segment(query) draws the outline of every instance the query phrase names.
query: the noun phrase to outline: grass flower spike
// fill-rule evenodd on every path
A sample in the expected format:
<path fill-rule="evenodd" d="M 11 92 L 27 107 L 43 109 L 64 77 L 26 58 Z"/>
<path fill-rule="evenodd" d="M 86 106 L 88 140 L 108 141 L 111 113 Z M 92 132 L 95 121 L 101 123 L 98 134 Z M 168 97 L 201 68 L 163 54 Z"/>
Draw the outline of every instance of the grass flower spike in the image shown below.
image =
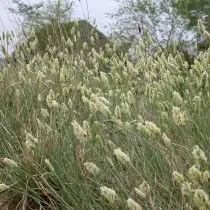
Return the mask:
<path fill-rule="evenodd" d="M 112 189 L 105 186 L 101 187 L 100 188 L 101 194 L 109 203 L 113 205 L 114 204 L 115 204 L 118 198 L 118 197 L 115 191 Z"/>
<path fill-rule="evenodd" d="M 116 148 L 118 149 L 114 149 L 114 154 L 119 162 L 120 162 L 125 165 L 130 164 L 131 164 L 131 161 L 129 156 L 123 152 L 122 151 L 120 148 Z"/>
<path fill-rule="evenodd" d="M 127 206 L 129 210 L 142 210 L 141 206 L 136 202 L 132 199 L 130 197 L 127 201 Z"/>

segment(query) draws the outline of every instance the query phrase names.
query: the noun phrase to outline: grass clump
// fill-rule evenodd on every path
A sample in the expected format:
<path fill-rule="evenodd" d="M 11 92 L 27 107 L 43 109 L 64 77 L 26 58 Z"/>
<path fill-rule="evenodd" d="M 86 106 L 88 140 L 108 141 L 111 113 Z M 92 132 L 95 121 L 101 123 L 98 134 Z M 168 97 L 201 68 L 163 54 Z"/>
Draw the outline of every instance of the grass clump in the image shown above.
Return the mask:
<path fill-rule="evenodd" d="M 70 53 L 66 46 L 73 50 L 79 39 L 69 42 L 70 38 L 62 36 L 63 45 L 58 49 L 48 45 L 42 54 L 36 53 L 35 49 L 38 44 L 36 34 L 31 34 L 35 36 L 25 50 L 34 51 L 34 56 L 26 62 L 25 55 L 20 51 L 16 65 L 7 64 L 1 72 L 0 90 L 0 146 L 1 150 L 0 175 L 0 200 L 1 208 L 10 209 L 130 209 L 208 209 L 210 204 L 208 195 L 210 191 L 209 182 L 210 178 L 209 163 L 209 127 L 210 123 L 209 114 L 210 107 L 209 92 L 210 50 L 202 53 L 194 60 L 194 64 L 189 66 L 180 53 L 166 56 L 162 50 L 145 57 L 142 41 L 135 48 L 136 59 L 134 63 L 130 61 L 128 55 L 120 56 L 117 52 L 116 47 L 106 44 L 104 50 L 97 51 L 86 42 L 85 47 L 78 53 Z M 101 68 L 102 61 L 105 68 Z M 78 33 L 74 31 L 73 36 Z"/>

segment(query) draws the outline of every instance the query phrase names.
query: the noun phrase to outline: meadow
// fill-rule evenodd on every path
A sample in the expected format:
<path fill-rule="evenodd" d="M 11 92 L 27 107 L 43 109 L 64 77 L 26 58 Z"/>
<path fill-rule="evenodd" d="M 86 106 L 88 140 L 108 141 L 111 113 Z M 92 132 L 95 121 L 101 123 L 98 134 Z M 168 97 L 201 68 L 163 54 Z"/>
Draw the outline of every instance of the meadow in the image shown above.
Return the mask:
<path fill-rule="evenodd" d="M 205 210 L 210 209 L 210 146 L 210 95 L 209 91 L 210 79 L 210 49 L 197 55 L 194 60 L 193 64 L 188 64 L 181 52 L 172 47 L 172 53 L 168 54 L 161 48 L 152 49 L 145 57 L 145 47 L 153 44 L 151 39 L 141 40 L 134 45 L 135 61 L 131 60 L 129 55 L 117 52 L 119 42 L 106 44 L 104 49 L 94 50 L 94 43 L 99 38 L 93 30 L 90 39 L 91 45 L 84 41 L 80 52 L 74 53 L 75 47 L 80 41 L 80 33 L 73 29 L 72 33 L 73 39 L 62 37 L 59 49 L 49 45 L 43 53 L 36 52 L 37 38 L 32 30 L 30 42 L 24 45 L 24 51 L 18 48 L 15 52 L 16 60 L 4 65 L 0 72 L 0 209 L 10 210 L 19 209 L 27 210 L 32 209 L 73 210 L 90 209 L 169 210 L 182 209 Z M 8 33 L 0 38 L 6 42 L 13 36 Z M 206 37 L 210 39 L 209 33 L 201 26 L 202 31 Z M 5 57 L 9 56 L 5 50 Z"/>

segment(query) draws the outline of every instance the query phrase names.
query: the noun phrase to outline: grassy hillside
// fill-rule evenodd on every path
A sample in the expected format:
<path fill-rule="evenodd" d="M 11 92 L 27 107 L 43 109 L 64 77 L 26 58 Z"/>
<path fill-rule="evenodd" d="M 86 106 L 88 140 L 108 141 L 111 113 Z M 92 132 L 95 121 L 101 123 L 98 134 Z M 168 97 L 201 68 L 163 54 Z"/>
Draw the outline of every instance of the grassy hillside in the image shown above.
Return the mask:
<path fill-rule="evenodd" d="M 79 37 L 84 36 L 75 29 L 71 33 L 75 40 L 70 42 L 67 37 L 62 38 L 62 45 L 54 47 L 52 39 L 43 54 L 37 53 L 35 49 L 39 46 L 36 35 L 25 49 L 34 53 L 33 57 L 27 57 L 27 62 L 24 54 L 20 52 L 16 65 L 8 65 L 0 74 L 0 209 L 49 209 L 58 210 L 73 209 L 77 210 L 86 209 L 128 209 L 133 210 L 148 209 L 191 209 L 206 210 L 210 208 L 209 194 L 210 190 L 209 152 L 210 124 L 210 97 L 209 92 L 210 78 L 210 49 L 200 55 L 194 60 L 194 64 L 190 66 L 179 53 L 167 56 L 160 49 L 149 57 L 144 57 L 144 44 L 141 40 L 135 49 L 136 63 L 129 62 L 128 56 L 119 57 L 116 51 L 116 45 L 110 46 L 106 45 L 104 50 L 97 51 L 88 44 L 82 44 L 83 48 L 79 53 L 70 53 L 81 43 Z M 94 45 L 94 39 L 89 36 L 90 41 Z"/>

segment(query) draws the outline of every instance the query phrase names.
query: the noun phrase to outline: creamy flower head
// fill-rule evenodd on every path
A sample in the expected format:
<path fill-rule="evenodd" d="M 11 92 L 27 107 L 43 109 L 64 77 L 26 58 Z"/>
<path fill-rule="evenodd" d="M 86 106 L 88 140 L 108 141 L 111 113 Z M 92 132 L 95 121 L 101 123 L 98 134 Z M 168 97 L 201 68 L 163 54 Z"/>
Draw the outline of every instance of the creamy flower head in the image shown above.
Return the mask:
<path fill-rule="evenodd" d="M 142 210 L 141 206 L 131 198 L 130 197 L 127 201 L 127 206 L 129 210 Z"/>
<path fill-rule="evenodd" d="M 123 152 L 122 152 L 121 148 L 116 148 L 118 149 L 114 149 L 114 154 L 119 162 L 121 162 L 121 163 L 126 165 L 127 164 L 131 164 L 131 161 L 129 156 Z"/>
<path fill-rule="evenodd" d="M 134 188 L 135 193 L 139 196 L 143 198 L 145 198 L 149 195 L 151 187 L 150 186 L 148 183 L 149 182 L 143 181 L 142 184 L 140 184 L 138 188 Z"/>
<path fill-rule="evenodd" d="M 41 108 L 41 115 L 45 118 L 49 117 L 49 113 L 48 113 L 47 109 Z"/>
<path fill-rule="evenodd" d="M 110 148 L 114 150 L 115 148 L 116 150 L 116 146 L 111 140 L 107 140 L 107 143 Z"/>
<path fill-rule="evenodd" d="M 142 123 L 137 123 L 137 129 L 141 132 L 145 134 L 150 136 L 151 134 L 150 130 Z"/>
<path fill-rule="evenodd" d="M 188 182 L 183 182 L 181 186 L 181 191 L 183 195 L 191 196 L 192 192 L 193 192 L 192 189 L 192 183 Z"/>
<path fill-rule="evenodd" d="M 174 171 L 172 175 L 173 175 L 173 180 L 179 184 L 182 184 L 184 181 L 184 176 L 180 173 L 176 171 Z"/>
<path fill-rule="evenodd" d="M 193 98 L 193 102 L 194 108 L 195 110 L 199 110 L 201 106 L 201 101 L 202 101 L 200 96 L 198 96 L 200 95 L 196 96 Z"/>
<path fill-rule="evenodd" d="M 88 172 L 89 173 L 93 175 L 95 175 L 99 174 L 100 170 L 94 163 L 90 162 L 85 162 L 83 163 L 85 167 L 85 168 Z"/>
<path fill-rule="evenodd" d="M 115 191 L 112 189 L 105 186 L 101 187 L 100 188 L 101 194 L 110 204 L 114 204 L 118 198 L 118 197 Z"/>
<path fill-rule="evenodd" d="M 0 192 L 8 189 L 9 187 L 9 186 L 3 183 L 0 183 Z"/>
<path fill-rule="evenodd" d="M 37 80 L 38 82 L 42 81 L 45 77 L 44 73 L 43 72 L 39 70 L 37 73 Z"/>
<path fill-rule="evenodd" d="M 163 133 L 162 136 L 162 138 L 166 147 L 170 147 L 171 141 L 165 133 Z"/>
<path fill-rule="evenodd" d="M 51 108 L 59 108 L 59 104 L 56 100 L 52 100 L 51 105 L 50 109 Z"/>
<path fill-rule="evenodd" d="M 42 100 L 42 95 L 40 94 L 38 94 L 37 99 L 40 103 Z"/>
<path fill-rule="evenodd" d="M 193 149 L 193 150 L 192 154 L 194 159 L 195 159 L 196 163 L 199 163 L 201 161 L 207 162 L 207 158 L 204 152 L 203 153 L 203 149 L 202 151 L 198 145 L 195 145 Z"/>
<path fill-rule="evenodd" d="M 75 120 L 71 123 L 73 127 L 74 134 L 78 140 L 82 142 L 86 142 L 88 140 L 87 136 L 88 137 L 87 133 L 79 124 L 79 122 L 78 124 Z"/>
<path fill-rule="evenodd" d="M 145 125 L 152 134 L 160 134 L 161 130 L 160 132 L 160 128 L 158 128 L 155 124 L 155 123 L 147 121 L 145 121 Z"/>
<path fill-rule="evenodd" d="M 91 131 L 90 124 L 88 121 L 84 120 L 83 123 L 82 127 L 85 132 L 86 130 L 87 136 L 87 138 L 90 140 L 92 137 Z"/>
<path fill-rule="evenodd" d="M 18 167 L 18 164 L 14 161 L 10 159 L 6 158 L 3 158 L 3 163 L 4 163 L 9 166 L 13 168 Z"/>
<path fill-rule="evenodd" d="M 205 207 L 210 205 L 209 197 L 207 193 L 202 189 L 196 189 L 193 197 L 193 201 L 196 206 L 200 209 L 206 209 Z"/>
<path fill-rule="evenodd" d="M 205 182 L 208 183 L 210 179 L 210 172 L 208 171 L 204 171 L 202 174 L 202 182 L 205 183 Z"/>
<path fill-rule="evenodd" d="M 60 107 L 62 112 L 64 113 L 68 112 L 68 108 L 66 104 L 64 103 L 62 103 Z"/>
<path fill-rule="evenodd" d="M 116 118 L 121 119 L 122 115 L 121 109 L 119 105 L 116 105 L 115 110 L 115 112 L 114 113 Z"/>
<path fill-rule="evenodd" d="M 197 181 L 195 182 L 200 181 L 202 180 L 202 172 L 198 170 L 196 165 L 193 165 L 188 171 L 188 175 L 191 181 Z"/>
<path fill-rule="evenodd" d="M 45 163 L 48 167 L 51 172 L 54 172 L 54 168 L 49 160 L 50 159 L 45 159 Z"/>
<path fill-rule="evenodd" d="M 53 101 L 55 97 L 53 89 L 52 91 L 51 89 L 48 95 L 47 94 L 46 100 L 48 107 L 51 108 L 52 106 L 52 101 Z"/>
<path fill-rule="evenodd" d="M 186 121 L 187 121 L 187 117 L 186 113 L 181 111 L 180 108 L 176 107 L 173 107 L 172 112 L 172 117 L 174 121 L 177 125 L 185 125 Z"/>
<path fill-rule="evenodd" d="M 26 140 L 25 142 L 26 148 L 30 150 L 31 148 L 35 148 L 35 144 L 38 143 L 38 139 L 33 136 L 31 136 L 33 135 L 28 132 L 26 131 L 25 130 Z"/>
<path fill-rule="evenodd" d="M 183 100 L 181 96 L 178 92 L 174 91 L 173 94 L 173 98 L 177 103 L 182 104 L 183 102 Z"/>

